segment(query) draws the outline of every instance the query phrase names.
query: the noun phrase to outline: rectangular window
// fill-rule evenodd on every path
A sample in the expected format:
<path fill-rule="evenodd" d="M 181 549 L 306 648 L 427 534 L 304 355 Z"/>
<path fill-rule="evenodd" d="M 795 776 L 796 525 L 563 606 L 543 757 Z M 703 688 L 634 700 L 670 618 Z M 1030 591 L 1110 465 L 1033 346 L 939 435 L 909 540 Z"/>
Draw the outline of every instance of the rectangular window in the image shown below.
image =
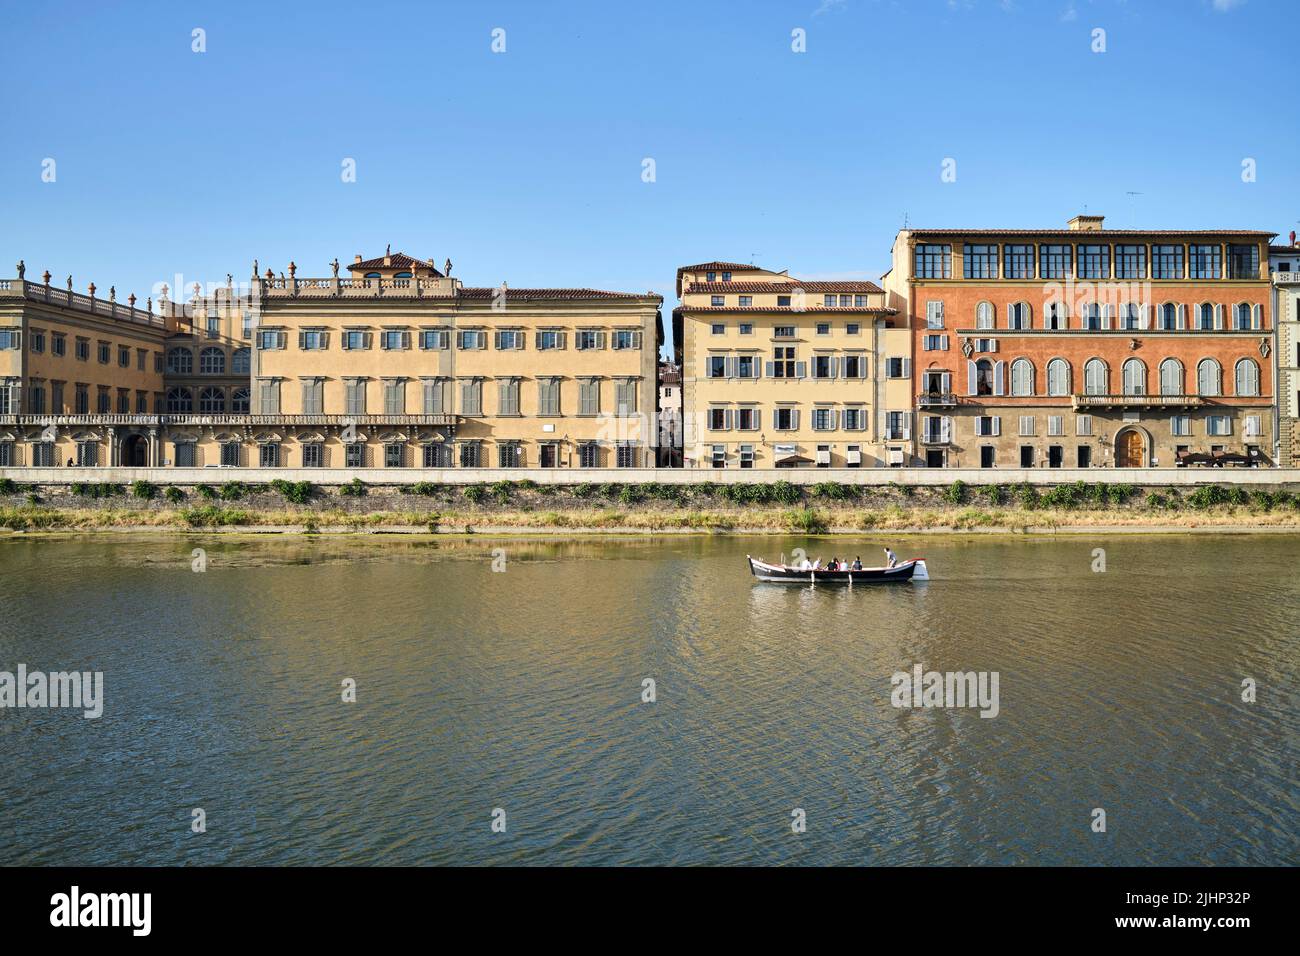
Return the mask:
<path fill-rule="evenodd" d="M 640 332 L 635 330 L 622 329 L 618 329 L 613 332 L 612 344 L 612 348 L 616 350 L 635 349 L 639 349 L 641 346 Z"/>
<path fill-rule="evenodd" d="M 1198 279 L 1217 279 L 1221 278 L 1222 260 L 1222 247 L 1216 244 L 1191 244 L 1188 253 L 1190 272 L 1189 278 Z"/>
<path fill-rule="evenodd" d="M 836 413 L 834 409 L 822 407 L 813 408 L 812 417 L 812 429 L 821 431 L 834 429 L 836 422 Z"/>
<path fill-rule="evenodd" d="M 345 467 L 350 468 L 359 468 L 364 467 L 365 454 L 365 445 L 358 442 L 351 442 L 344 445 L 345 463 Z"/>
<path fill-rule="evenodd" d="M 1080 437 L 1090 437 L 1092 434 L 1092 415 L 1078 415 L 1076 418 L 1076 435 Z"/>
<path fill-rule="evenodd" d="M 251 336 L 253 325 L 253 314 L 250 312 L 243 312 L 241 319 L 241 337 L 248 340 Z"/>
<path fill-rule="evenodd" d="M 302 382 L 302 413 L 308 415 L 323 415 L 323 383 L 320 379 Z"/>
<path fill-rule="evenodd" d="M 369 333 L 363 330 L 349 329 L 343 331 L 342 338 L 342 346 L 344 350 L 365 350 L 369 345 Z"/>
<path fill-rule="evenodd" d="M 220 449 L 220 461 L 222 466 L 229 467 L 238 467 L 240 458 L 240 443 L 233 441 L 222 442 Z"/>
<path fill-rule="evenodd" d="M 444 329 L 422 329 L 419 334 L 419 345 L 422 350 L 446 350 L 450 344 L 450 330 Z"/>
<path fill-rule="evenodd" d="M 1004 244 L 1003 253 L 1004 279 L 1027 279 L 1034 278 L 1034 246 L 1030 244 Z"/>
<path fill-rule="evenodd" d="M 778 430 L 796 430 L 798 427 L 798 410 L 794 408 L 784 407 L 779 407 L 774 410 L 774 427 Z"/>
<path fill-rule="evenodd" d="M 596 379 L 580 380 L 579 391 L 579 416 L 597 416 L 600 411 L 600 381 Z"/>
<path fill-rule="evenodd" d="M 824 307 L 836 307 L 836 296 L 832 294 L 825 294 L 823 303 Z"/>
<path fill-rule="evenodd" d="M 774 327 L 773 336 L 778 337 L 792 338 L 795 334 L 795 330 L 794 326 L 783 326 L 779 325 Z"/>
<path fill-rule="evenodd" d="M 723 378 L 727 377 L 727 364 L 725 356 L 717 355 L 711 355 L 708 359 L 708 377 L 715 379 Z"/>
<path fill-rule="evenodd" d="M 859 407 L 854 406 L 843 409 L 841 415 L 843 428 L 846 430 L 861 430 L 865 429 L 865 409 Z"/>
<path fill-rule="evenodd" d="M 1019 434 L 1022 436 L 1033 436 L 1035 433 L 1035 420 L 1034 416 L 1019 416 Z"/>
<path fill-rule="evenodd" d="M 751 295 L 741 295 L 739 298 L 739 307 L 751 307 L 753 303 Z"/>
<path fill-rule="evenodd" d="M 469 416 L 482 416 L 481 391 L 481 380 L 463 380 L 461 384 L 461 414 Z"/>
<path fill-rule="evenodd" d="M 323 467 L 324 459 L 324 448 L 321 443 L 311 442 L 302 445 L 302 467 L 307 468 L 318 468 Z"/>
<path fill-rule="evenodd" d="M 19 330 L 14 329 L 0 329 L 0 350 L 10 350 L 19 348 L 21 339 Z"/>
<path fill-rule="evenodd" d="M 51 341 L 51 351 L 53 355 L 63 357 L 66 353 L 66 336 L 62 334 L 52 334 Z"/>
<path fill-rule="evenodd" d="M 208 315 L 206 322 L 206 336 L 211 339 L 218 338 L 220 333 L 220 320 L 218 316 L 214 315 Z"/>
<path fill-rule="evenodd" d="M 398 468 L 405 467 L 405 445 L 390 442 L 384 445 L 384 467 L 389 468 Z"/>
<path fill-rule="evenodd" d="M 30 337 L 30 350 L 34 353 L 43 353 L 45 348 L 45 334 L 41 331 L 33 330 Z"/>
<path fill-rule="evenodd" d="M 718 407 L 708 409 L 706 414 L 707 426 L 709 430 L 726 430 L 729 426 L 730 410 Z"/>
<path fill-rule="evenodd" d="M 564 349 L 566 346 L 566 337 L 564 332 L 557 330 L 542 330 L 537 333 L 537 348 L 542 351 Z"/>
<path fill-rule="evenodd" d="M 594 468 L 599 466 L 599 461 L 598 446 L 596 442 L 590 441 L 579 444 L 579 466 L 583 468 Z"/>
<path fill-rule="evenodd" d="M 109 364 L 111 360 L 111 344 L 107 342 L 98 342 L 97 355 L 100 364 Z"/>
<path fill-rule="evenodd" d="M 998 249 L 997 244 L 965 244 L 963 268 L 964 278 L 971 279 L 997 279 Z"/>
<path fill-rule="evenodd" d="M 1070 278 L 1070 267 L 1074 262 L 1074 248 L 1068 245 L 1045 245 L 1039 247 L 1039 278 Z"/>
<path fill-rule="evenodd" d="M 615 403 L 617 416 L 626 417 L 635 414 L 637 410 L 636 389 L 637 382 L 633 381 L 618 381 L 616 385 Z"/>
<path fill-rule="evenodd" d="M 748 444 L 743 444 L 739 446 L 739 467 L 743 469 L 752 469 L 754 466 L 755 455 L 753 446 Z"/>
<path fill-rule="evenodd" d="M 1175 436 L 1187 436 L 1191 434 L 1191 417 L 1186 415 L 1176 415 L 1171 418 L 1171 434 Z"/>
<path fill-rule="evenodd" d="M 886 360 L 886 377 L 891 379 L 908 377 L 909 371 L 908 367 L 909 363 L 908 359 L 900 357 L 888 357 Z"/>
<path fill-rule="evenodd" d="M 386 415 L 405 415 L 405 380 L 391 380 L 384 382 L 384 411 Z"/>
<path fill-rule="evenodd" d="M 1206 418 L 1207 424 L 1207 435 L 1214 436 L 1227 436 L 1232 434 L 1231 421 L 1231 417 L 1227 415 L 1211 415 Z"/>
<path fill-rule="evenodd" d="M 977 416 L 974 421 L 975 427 L 975 433 L 977 437 L 994 437 L 1000 434 L 1000 416 Z"/>
<path fill-rule="evenodd" d="M 578 350 L 594 350 L 604 348 L 603 335 L 599 330 L 589 329 L 580 329 L 575 334 L 575 345 Z"/>
<path fill-rule="evenodd" d="M 777 306 L 783 308 L 791 306 L 792 297 L 787 295 L 778 295 L 777 300 Z"/>
<path fill-rule="evenodd" d="M 620 442 L 616 449 L 616 467 L 623 468 L 629 468 L 636 467 L 637 463 L 637 448 L 634 444 L 627 442 Z"/>
<path fill-rule="evenodd" d="M 542 416 L 557 416 L 561 414 L 560 394 L 561 390 L 560 380 L 552 379 L 540 379 L 538 383 L 539 393 L 539 400 L 538 414 Z"/>
<path fill-rule="evenodd" d="M 916 278 L 928 279 L 951 279 L 951 245 L 919 244 L 915 247 L 914 258 L 914 273 Z"/>
<path fill-rule="evenodd" d="M 260 330 L 257 339 L 257 348 L 264 351 L 275 350 L 280 347 L 282 333 L 274 330 Z"/>
<path fill-rule="evenodd" d="M 324 330 L 320 329 L 302 329 L 299 334 L 299 348 L 302 350 L 322 350 L 325 348 L 326 334 Z"/>
<path fill-rule="evenodd" d="M 280 447 L 279 443 L 270 442 L 259 445 L 259 466 L 265 468 L 273 468 L 279 466 L 279 457 Z"/>
<path fill-rule="evenodd" d="M 1079 244 L 1078 249 L 1078 277 L 1086 279 L 1110 278 L 1110 245 L 1094 244 Z"/>
<path fill-rule="evenodd" d="M 447 391 L 450 381 L 445 379 L 427 379 L 422 382 L 424 414 L 446 414 L 450 404 L 447 399 Z"/>
<path fill-rule="evenodd" d="M 75 414 L 82 415 L 89 413 L 89 399 L 88 386 L 78 383 L 75 387 Z"/>
<path fill-rule="evenodd" d="M 504 379 L 499 382 L 499 397 L 498 416 L 518 416 L 520 412 L 519 398 L 520 394 L 520 386 L 519 379 Z"/>
<path fill-rule="evenodd" d="M 923 350 L 927 351 L 948 350 L 948 335 L 926 335 L 924 339 Z"/>
<path fill-rule="evenodd" d="M 98 442 L 90 441 L 82 441 L 77 443 L 76 464 L 82 467 L 93 467 L 98 465 L 99 461 L 99 446 Z"/>
<path fill-rule="evenodd" d="M 831 327 L 829 323 L 817 323 L 816 328 L 816 334 L 820 336 L 830 335 Z"/>
<path fill-rule="evenodd" d="M 757 430 L 759 427 L 759 418 L 758 409 L 749 406 L 736 409 L 735 414 L 735 425 L 738 430 L 748 431 Z"/>
<path fill-rule="evenodd" d="M 738 330 L 740 335 L 753 335 L 753 323 L 740 323 Z"/>
<path fill-rule="evenodd" d="M 476 468 L 480 466 L 480 444 L 477 442 L 464 442 L 459 445 L 459 467 L 464 468 Z"/>
<path fill-rule="evenodd" d="M 1180 244 L 1161 244 L 1152 246 L 1152 279 L 1180 279 L 1184 277 L 1184 247 Z"/>
<path fill-rule="evenodd" d="M 487 335 L 485 330 L 460 330 L 458 340 L 458 346 L 460 350 L 481 350 L 486 348 L 486 337 Z"/>
<path fill-rule="evenodd" d="M 361 415 L 366 413 L 366 381 L 362 379 L 345 379 L 345 403 L 344 412 L 348 415 Z"/>
<path fill-rule="evenodd" d="M 1228 245 L 1229 268 L 1229 279 L 1256 279 L 1260 277 L 1259 260 L 1259 250 L 1257 245 L 1232 244 Z"/>
<path fill-rule="evenodd" d="M 1063 416 L 1057 415 L 1048 415 L 1048 435 L 1053 437 L 1064 435 Z"/>
<path fill-rule="evenodd" d="M 711 298 L 711 306 L 716 307 L 722 307 L 725 303 L 725 297 L 721 295 L 713 295 Z"/>
<path fill-rule="evenodd" d="M 89 340 L 84 338 L 77 338 L 75 348 L 75 356 L 77 360 L 84 361 L 89 361 L 90 349 Z"/>
<path fill-rule="evenodd" d="M 944 328 L 944 302 L 931 300 L 926 302 L 926 316 L 927 328 L 934 329 L 940 329 Z"/>
<path fill-rule="evenodd" d="M 409 333 L 401 330 L 386 330 L 381 331 L 381 349 L 389 351 L 405 350 L 409 344 Z"/>
<path fill-rule="evenodd" d="M 53 467 L 55 463 L 54 453 L 56 448 L 53 441 L 41 441 L 32 444 L 32 465 L 35 467 Z"/>
<path fill-rule="evenodd" d="M 1139 244 L 1124 244 L 1115 246 L 1115 277 L 1121 279 L 1146 279 L 1146 246 Z"/>

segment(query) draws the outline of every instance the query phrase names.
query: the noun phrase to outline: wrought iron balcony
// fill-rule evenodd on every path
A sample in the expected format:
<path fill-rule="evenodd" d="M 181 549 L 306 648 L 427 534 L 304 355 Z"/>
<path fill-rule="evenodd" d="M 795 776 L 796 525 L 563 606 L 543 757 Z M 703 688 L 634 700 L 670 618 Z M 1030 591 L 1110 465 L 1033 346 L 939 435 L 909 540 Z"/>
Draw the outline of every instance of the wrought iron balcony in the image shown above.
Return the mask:
<path fill-rule="evenodd" d="M 922 407 L 946 407 L 955 406 L 959 403 L 956 395 L 952 393 L 936 393 L 932 392 L 921 394 L 918 399 L 918 405 Z"/>

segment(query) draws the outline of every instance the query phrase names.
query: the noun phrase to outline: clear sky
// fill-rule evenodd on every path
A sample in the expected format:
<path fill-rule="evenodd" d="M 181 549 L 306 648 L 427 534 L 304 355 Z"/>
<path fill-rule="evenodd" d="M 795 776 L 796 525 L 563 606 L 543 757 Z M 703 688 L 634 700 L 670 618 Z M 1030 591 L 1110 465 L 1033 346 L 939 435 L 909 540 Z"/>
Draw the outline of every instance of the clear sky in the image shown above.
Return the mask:
<path fill-rule="evenodd" d="M 187 285 L 248 277 L 254 256 L 279 273 L 294 259 L 301 275 L 327 275 L 329 259 L 382 254 L 385 245 L 441 263 L 449 256 L 467 285 L 581 286 L 662 293 L 671 309 L 676 266 L 713 259 L 750 261 L 807 278 L 880 277 L 897 228 L 912 226 L 1056 226 L 1082 211 L 1105 214 L 1110 226 L 1295 229 L 1300 218 L 1300 89 L 1294 0 L 806 0 L 798 2 L 354 2 L 345 3 L 6 3 L 0 69 L 8 109 L 0 130 L 0 276 L 24 257 L 30 272 L 145 296 L 179 273 Z M 1255 182 L 1242 182 L 1242 161 L 1254 159 Z M 205 30 L 206 52 L 193 52 L 195 28 Z M 806 52 L 793 52 L 795 29 L 805 30 Z M 956 181 L 943 182 L 944 160 L 955 160 Z M 346 159 L 355 160 L 356 182 L 342 181 Z M 505 52 L 492 52 L 496 28 L 504 29 Z M 1093 52 L 1097 28 L 1104 30 L 1105 52 Z M 654 160 L 654 182 L 643 181 L 646 159 Z M 54 182 L 41 180 L 53 158 Z"/>

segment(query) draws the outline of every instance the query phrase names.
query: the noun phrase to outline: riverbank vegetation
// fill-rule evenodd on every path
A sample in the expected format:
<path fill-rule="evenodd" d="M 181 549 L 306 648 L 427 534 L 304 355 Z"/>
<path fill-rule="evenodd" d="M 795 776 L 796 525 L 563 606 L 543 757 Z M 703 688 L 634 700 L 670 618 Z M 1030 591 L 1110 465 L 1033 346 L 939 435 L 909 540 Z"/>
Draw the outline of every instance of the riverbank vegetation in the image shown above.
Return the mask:
<path fill-rule="evenodd" d="M 0 478 L 0 528 L 24 532 L 50 530 L 80 531 L 140 528 L 347 531 L 419 530 L 456 533 L 492 529 L 754 532 L 814 534 L 866 531 L 997 531 L 1227 527 L 1300 530 L 1300 495 L 1283 489 L 1251 489 L 1237 485 L 1139 488 L 1125 483 L 1016 484 L 971 486 L 961 481 L 938 487 L 911 487 L 894 483 L 869 486 L 825 482 L 802 487 L 785 481 L 741 484 L 587 483 L 559 486 L 507 481 L 461 486 L 420 483 L 408 486 L 369 486 L 358 480 L 333 489 L 306 482 L 251 484 L 236 480 L 181 488 L 139 481 L 127 486 L 109 483 L 33 487 Z"/>

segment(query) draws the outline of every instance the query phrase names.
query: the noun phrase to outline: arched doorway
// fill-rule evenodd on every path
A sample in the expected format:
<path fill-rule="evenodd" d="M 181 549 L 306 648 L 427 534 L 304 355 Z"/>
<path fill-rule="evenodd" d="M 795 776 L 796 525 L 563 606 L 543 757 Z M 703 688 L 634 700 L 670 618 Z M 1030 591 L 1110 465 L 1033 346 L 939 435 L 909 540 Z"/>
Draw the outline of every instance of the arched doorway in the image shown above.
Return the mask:
<path fill-rule="evenodd" d="M 128 435 L 123 440 L 120 455 L 120 464 L 124 467 L 148 467 L 148 441 L 146 437 L 141 435 Z"/>
<path fill-rule="evenodd" d="M 1136 429 L 1127 429 L 1117 435 L 1115 447 L 1116 457 L 1116 467 L 1143 467 L 1145 463 L 1145 444 L 1142 434 Z"/>

